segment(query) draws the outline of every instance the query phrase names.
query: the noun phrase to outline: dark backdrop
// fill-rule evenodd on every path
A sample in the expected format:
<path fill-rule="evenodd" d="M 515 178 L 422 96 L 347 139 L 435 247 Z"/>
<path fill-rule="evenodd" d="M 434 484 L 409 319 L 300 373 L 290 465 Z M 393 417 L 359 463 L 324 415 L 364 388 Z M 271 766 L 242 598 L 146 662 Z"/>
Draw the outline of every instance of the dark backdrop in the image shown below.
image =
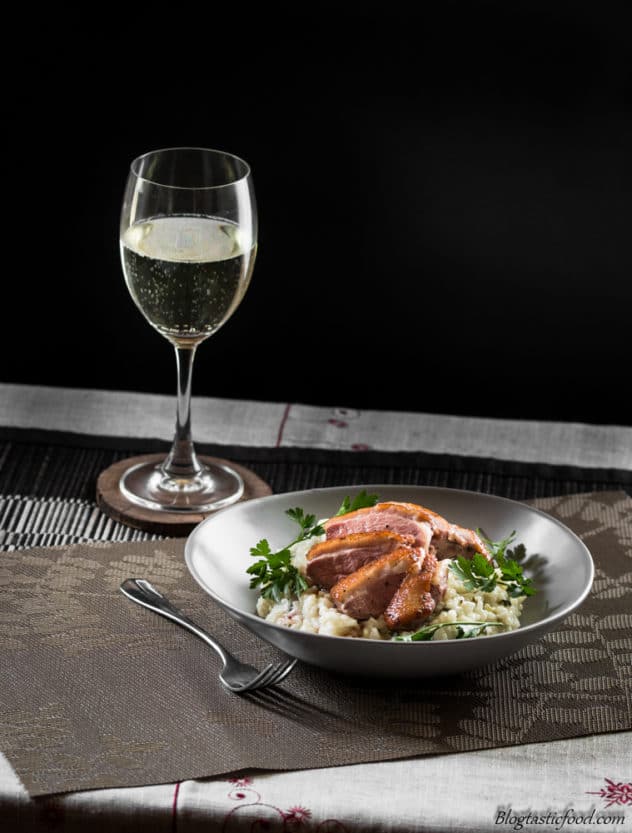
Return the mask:
<path fill-rule="evenodd" d="M 97 22 L 82 24 L 72 17 L 29 22 L 28 35 L 18 33 L 20 60 L 12 64 L 6 102 L 10 144 L 6 168 L 17 265 L 7 268 L 3 381 L 172 393 L 175 385 L 171 347 L 143 321 L 125 290 L 118 257 L 118 211 L 130 159 L 151 148 L 189 144 L 227 149 L 248 159 L 253 169 L 260 216 L 260 247 L 250 291 L 230 322 L 198 350 L 194 393 L 229 397 L 510 417 L 630 423 L 630 374 L 632 147 L 629 40 L 625 20 L 606 4 L 443 3 L 433 13 L 344 15 L 325 4 L 317 16 L 251 16 L 241 7 L 205 23 L 193 9 L 149 32 L 142 18 L 124 20 L 112 36 Z"/>

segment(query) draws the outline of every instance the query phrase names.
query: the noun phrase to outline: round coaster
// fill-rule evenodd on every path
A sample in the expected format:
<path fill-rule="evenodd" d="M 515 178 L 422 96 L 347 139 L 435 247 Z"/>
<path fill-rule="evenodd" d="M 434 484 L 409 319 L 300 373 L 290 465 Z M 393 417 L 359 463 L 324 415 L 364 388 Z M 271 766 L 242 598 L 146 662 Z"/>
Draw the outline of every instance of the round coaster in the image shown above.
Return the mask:
<path fill-rule="evenodd" d="M 116 521 L 148 532 L 175 537 L 188 535 L 196 525 L 211 513 L 197 514 L 158 512 L 133 504 L 123 496 L 119 490 L 119 481 L 124 471 L 131 466 L 148 462 L 159 463 L 165 459 L 166 453 L 143 455 L 118 461 L 103 471 L 98 477 L 96 493 L 97 503 L 101 510 Z M 249 469 L 238 464 L 218 458 L 198 455 L 201 462 L 229 465 L 241 475 L 245 487 L 242 501 L 271 494 L 272 490 L 270 486 Z"/>

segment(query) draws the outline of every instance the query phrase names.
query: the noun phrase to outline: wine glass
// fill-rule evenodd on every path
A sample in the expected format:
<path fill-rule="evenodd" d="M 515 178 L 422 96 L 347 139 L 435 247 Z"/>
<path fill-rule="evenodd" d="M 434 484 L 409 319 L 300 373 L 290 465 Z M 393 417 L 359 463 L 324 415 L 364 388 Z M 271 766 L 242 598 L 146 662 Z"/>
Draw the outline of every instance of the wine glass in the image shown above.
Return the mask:
<path fill-rule="evenodd" d="M 192 440 L 190 406 L 193 363 L 197 346 L 221 327 L 234 312 L 246 292 L 254 266 L 257 244 L 257 215 L 251 172 L 247 162 L 230 153 L 204 148 L 177 147 L 148 152 L 132 161 L 125 191 L 120 224 L 120 250 L 125 281 L 132 298 L 148 322 L 175 347 L 177 367 L 177 414 L 175 435 L 170 452 L 162 464 L 144 463 L 127 468 L 120 480 L 120 490 L 130 502 L 144 507 L 165 512 L 203 513 L 213 511 L 237 501 L 245 492 L 242 477 L 228 465 L 207 465 L 197 457 Z"/>

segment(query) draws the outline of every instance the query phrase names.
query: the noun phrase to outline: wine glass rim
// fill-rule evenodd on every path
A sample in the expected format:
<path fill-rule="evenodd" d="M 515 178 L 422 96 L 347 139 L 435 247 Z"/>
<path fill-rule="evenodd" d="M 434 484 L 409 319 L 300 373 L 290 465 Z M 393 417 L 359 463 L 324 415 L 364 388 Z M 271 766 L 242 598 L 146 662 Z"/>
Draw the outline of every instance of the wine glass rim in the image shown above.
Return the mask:
<path fill-rule="evenodd" d="M 216 190 L 233 186 L 249 177 L 251 173 L 250 165 L 241 157 L 230 152 L 219 149 L 194 146 L 175 146 L 155 149 L 144 153 L 134 158 L 130 164 L 130 171 L 137 179 L 165 188 L 184 191 L 189 190 Z M 229 182 L 218 185 L 182 186 L 168 184 L 141 175 L 138 171 L 141 161 L 150 156 L 171 151 L 192 151 L 191 150 L 214 154 L 218 156 L 222 156 L 229 157 L 237 161 L 246 168 L 242 176 L 237 177 Z"/>

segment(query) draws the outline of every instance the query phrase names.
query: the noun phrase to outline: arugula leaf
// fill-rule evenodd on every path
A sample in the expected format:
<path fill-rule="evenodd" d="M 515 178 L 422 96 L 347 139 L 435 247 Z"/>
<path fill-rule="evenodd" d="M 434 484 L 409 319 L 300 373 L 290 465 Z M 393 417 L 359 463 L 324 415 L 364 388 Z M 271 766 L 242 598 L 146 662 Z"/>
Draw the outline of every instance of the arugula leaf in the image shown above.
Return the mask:
<path fill-rule="evenodd" d="M 454 626 L 457 630 L 456 639 L 472 638 L 481 634 L 488 627 L 504 627 L 503 623 L 499 622 L 452 622 L 450 623 L 442 623 L 430 625 L 421 628 L 416 632 L 412 634 L 408 634 L 394 637 L 392 641 L 410 642 L 413 641 L 430 641 L 438 629 L 445 627 L 450 627 Z"/>
<path fill-rule="evenodd" d="M 477 637 L 484 633 L 485 629 L 489 626 L 498 627 L 504 627 L 503 623 L 497 622 L 487 622 L 485 623 L 456 623 L 457 631 L 456 639 L 464 639 Z"/>
<path fill-rule="evenodd" d="M 376 505 L 379 499 L 378 495 L 371 495 L 367 494 L 366 490 L 362 490 L 352 501 L 349 496 L 345 497 L 340 507 L 334 517 L 347 514 L 362 508 L 368 508 Z"/>

